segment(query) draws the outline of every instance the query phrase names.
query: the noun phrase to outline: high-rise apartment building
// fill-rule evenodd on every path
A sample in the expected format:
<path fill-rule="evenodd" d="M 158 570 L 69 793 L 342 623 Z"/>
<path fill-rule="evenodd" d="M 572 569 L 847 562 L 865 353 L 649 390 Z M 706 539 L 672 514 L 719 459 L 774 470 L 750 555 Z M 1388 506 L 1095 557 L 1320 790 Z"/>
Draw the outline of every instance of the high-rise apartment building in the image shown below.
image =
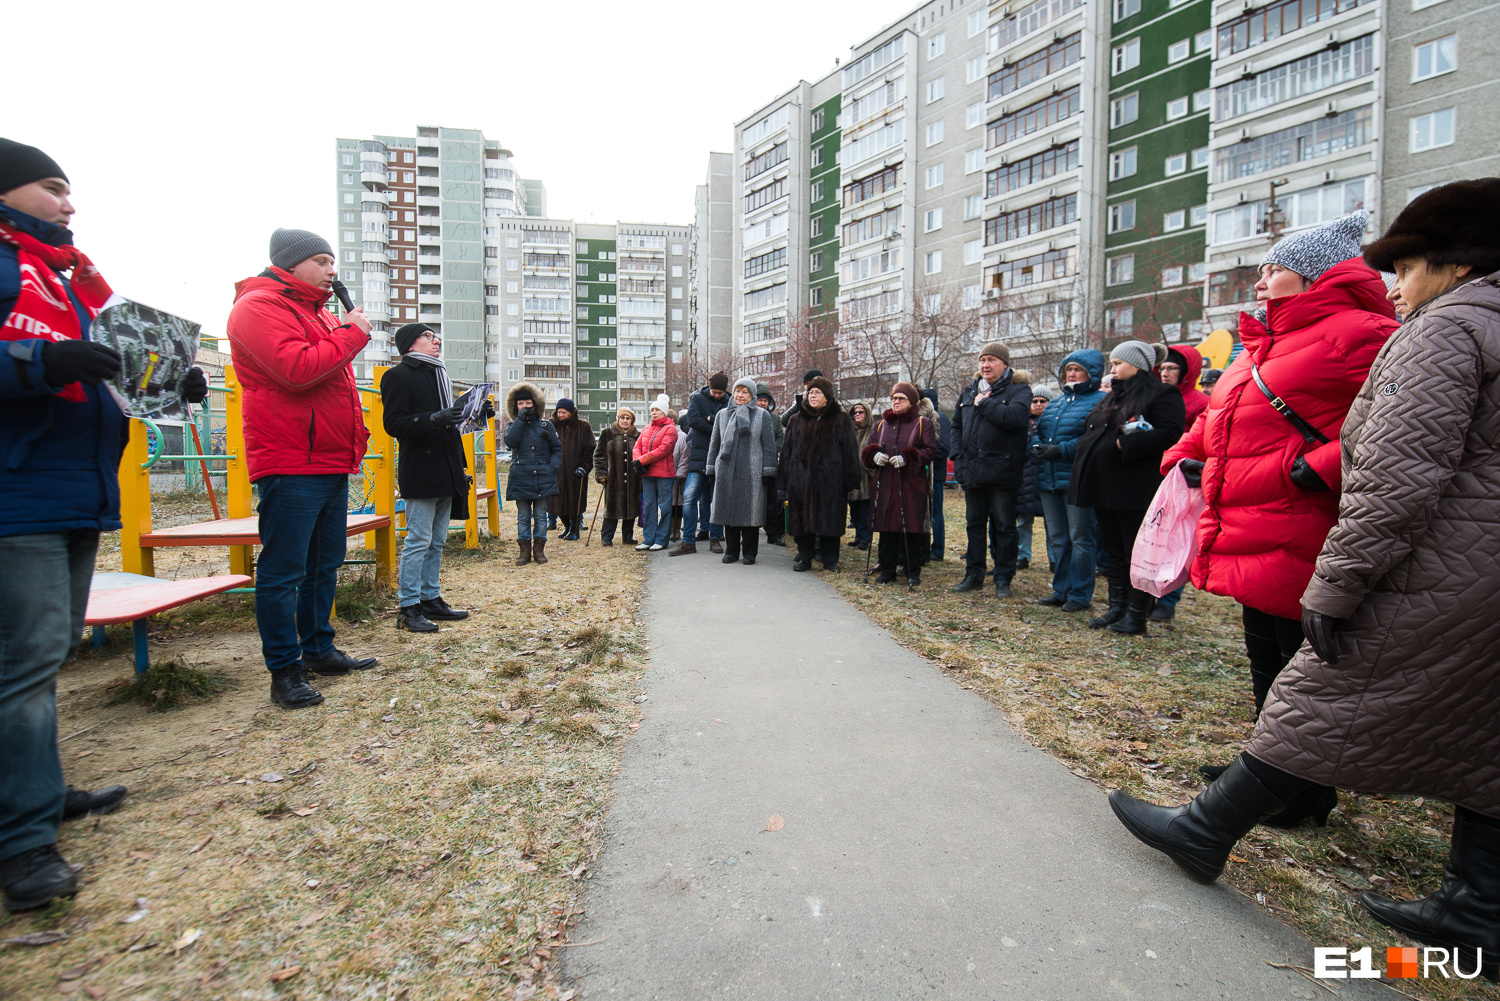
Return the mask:
<path fill-rule="evenodd" d="M 677 366 L 696 377 L 713 370 L 719 359 L 728 359 L 734 351 L 735 290 L 734 241 L 734 156 L 729 153 L 710 153 L 706 180 L 695 189 L 695 213 L 690 242 L 688 324 L 685 344 L 681 350 L 671 349 L 668 358 L 669 379 Z"/>

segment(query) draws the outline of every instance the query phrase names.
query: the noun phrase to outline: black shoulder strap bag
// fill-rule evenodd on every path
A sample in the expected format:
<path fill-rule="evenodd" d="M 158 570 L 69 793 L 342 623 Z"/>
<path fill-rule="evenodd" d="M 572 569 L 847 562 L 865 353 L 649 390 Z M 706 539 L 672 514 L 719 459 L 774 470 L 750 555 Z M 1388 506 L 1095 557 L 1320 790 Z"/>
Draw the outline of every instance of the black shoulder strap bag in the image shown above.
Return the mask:
<path fill-rule="evenodd" d="M 1286 402 L 1269 388 L 1259 372 L 1257 364 L 1252 363 L 1250 367 L 1252 378 L 1271 406 L 1287 419 L 1307 443 L 1328 444 L 1331 440 L 1295 412 Z"/>

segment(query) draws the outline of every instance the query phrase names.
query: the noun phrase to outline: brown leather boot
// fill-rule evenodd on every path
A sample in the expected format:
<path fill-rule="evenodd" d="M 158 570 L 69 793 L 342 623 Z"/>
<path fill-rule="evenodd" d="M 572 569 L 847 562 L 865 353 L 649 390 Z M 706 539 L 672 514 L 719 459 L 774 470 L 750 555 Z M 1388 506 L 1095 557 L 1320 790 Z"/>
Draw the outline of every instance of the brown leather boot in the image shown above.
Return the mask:
<path fill-rule="evenodd" d="M 532 540 L 518 540 L 518 545 L 519 555 L 515 562 L 515 566 L 524 566 L 532 562 Z"/>
<path fill-rule="evenodd" d="M 537 539 L 533 541 L 533 553 L 534 559 L 537 564 L 547 564 L 549 561 L 545 554 L 546 539 Z"/>

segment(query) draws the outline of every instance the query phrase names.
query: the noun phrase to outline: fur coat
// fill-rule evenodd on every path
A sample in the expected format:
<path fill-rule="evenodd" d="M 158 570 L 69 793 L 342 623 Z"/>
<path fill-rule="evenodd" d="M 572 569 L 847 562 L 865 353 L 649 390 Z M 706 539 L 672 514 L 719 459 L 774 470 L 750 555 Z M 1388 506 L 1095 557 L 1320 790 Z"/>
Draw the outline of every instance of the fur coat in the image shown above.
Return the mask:
<path fill-rule="evenodd" d="M 595 479 L 603 485 L 603 501 L 602 516 L 609 520 L 634 519 L 639 515 L 641 492 L 640 478 L 632 464 L 633 450 L 640 431 L 632 424 L 627 432 L 618 421 L 607 427 L 600 433 L 593 457 Z"/>
<path fill-rule="evenodd" d="M 829 400 L 821 410 L 813 411 L 800 396 L 796 410 L 787 425 L 777 476 L 778 495 L 787 501 L 787 529 L 793 537 L 806 535 L 842 537 L 846 526 L 847 495 L 860 481 L 861 471 L 853 423 L 831 395 L 831 384 L 826 391 Z"/>

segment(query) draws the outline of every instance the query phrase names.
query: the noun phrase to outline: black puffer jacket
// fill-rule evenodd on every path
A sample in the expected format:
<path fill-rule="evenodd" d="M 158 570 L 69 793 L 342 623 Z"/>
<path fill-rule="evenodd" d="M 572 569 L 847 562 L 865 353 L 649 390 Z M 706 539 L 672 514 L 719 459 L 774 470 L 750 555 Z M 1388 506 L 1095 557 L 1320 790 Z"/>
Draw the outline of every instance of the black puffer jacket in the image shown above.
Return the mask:
<path fill-rule="evenodd" d="M 399 442 L 398 483 L 403 499 L 453 497 L 455 501 L 454 518 L 467 517 L 468 478 L 461 436 L 455 427 L 436 428 L 431 421 L 433 413 L 443 409 L 436 367 L 407 358 L 385 373 L 380 386 L 383 408 L 383 424 L 385 431 Z"/>
<path fill-rule="evenodd" d="M 961 392 L 952 424 L 953 445 L 950 450 L 955 460 L 955 475 L 961 486 L 1019 490 L 1022 486 L 1028 458 L 1027 441 L 1030 425 L 1031 386 L 1013 380 L 1014 369 L 1007 368 L 985 401 L 975 404 L 979 383 L 978 378 Z"/>
<path fill-rule="evenodd" d="M 705 386 L 691 396 L 686 413 L 686 425 L 693 432 L 691 442 L 692 446 L 688 469 L 689 473 L 700 473 L 704 471 L 710 440 L 712 435 L 714 418 L 730 403 L 727 392 L 722 398 L 716 399 L 712 396 L 709 387 Z"/>
<path fill-rule="evenodd" d="M 557 477 L 562 457 L 562 449 L 559 437 L 552 423 L 541 416 L 545 408 L 545 396 L 538 386 L 526 382 L 513 385 L 506 398 L 506 410 L 511 422 L 504 433 L 504 441 L 511 454 L 510 466 L 505 495 L 506 500 L 537 500 L 555 495 L 558 491 Z M 520 417 L 516 403 L 517 392 L 523 388 L 529 389 L 534 403 L 527 416 Z"/>
<path fill-rule="evenodd" d="M 1110 393 L 1089 415 L 1075 448 L 1068 501 L 1073 506 L 1146 511 L 1164 478 L 1159 469 L 1164 452 L 1177 443 L 1184 431 L 1186 415 L 1185 404 L 1178 388 L 1160 383 L 1151 372 L 1141 372 L 1127 380 L 1115 379 Z M 1153 430 L 1124 434 L 1121 427 L 1131 417 L 1143 415 Z M 1137 399 L 1124 416 L 1110 404 L 1126 393 Z M 1141 387 L 1128 385 L 1142 379 Z"/>

